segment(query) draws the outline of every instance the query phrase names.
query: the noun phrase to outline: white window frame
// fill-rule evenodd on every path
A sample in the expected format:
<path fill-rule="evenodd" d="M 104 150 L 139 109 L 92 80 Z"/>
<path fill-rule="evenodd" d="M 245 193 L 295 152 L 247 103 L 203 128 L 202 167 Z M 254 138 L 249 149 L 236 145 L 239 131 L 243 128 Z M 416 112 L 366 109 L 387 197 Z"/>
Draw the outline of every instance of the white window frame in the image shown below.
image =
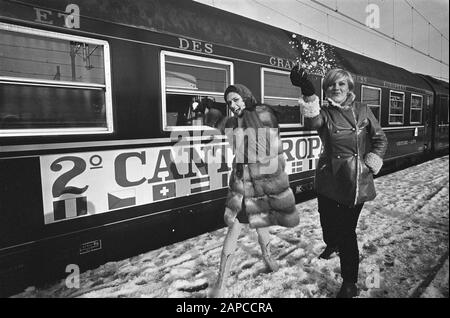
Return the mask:
<path fill-rule="evenodd" d="M 367 85 L 361 85 L 361 102 L 363 102 L 363 92 L 364 88 L 378 90 L 380 94 L 378 95 L 380 96 L 378 105 L 366 103 L 370 107 L 377 107 L 378 109 L 378 120 L 381 124 L 381 112 L 382 94 L 382 90 L 381 88 Z"/>
<path fill-rule="evenodd" d="M 300 112 L 300 107 L 298 101 L 300 97 L 296 98 L 283 97 L 275 96 L 265 96 L 264 84 L 265 82 L 265 71 L 269 72 L 288 75 L 291 73 L 288 71 L 284 71 L 276 69 L 261 67 L 261 77 L 260 75 L 261 81 L 261 102 L 265 104 L 265 97 L 283 100 L 296 101 L 297 103 L 297 107 L 299 108 L 300 118 L 300 122 L 297 124 L 289 124 L 283 123 L 285 124 L 279 124 L 280 128 L 299 128 L 304 126 L 304 119 L 301 113 Z"/>
<path fill-rule="evenodd" d="M 55 39 L 63 40 L 86 43 L 102 46 L 103 48 L 105 84 L 89 83 L 51 80 L 5 76 L 0 76 L 0 84 L 30 85 L 35 86 L 63 88 L 74 88 L 98 90 L 104 90 L 105 100 L 106 127 L 78 128 L 65 128 L 15 129 L 0 130 L 0 137 L 44 135 L 73 135 L 96 134 L 111 134 L 114 130 L 113 121 L 112 98 L 111 73 L 110 60 L 110 47 L 107 41 L 84 37 L 77 36 L 49 31 L 14 25 L 0 22 L 0 30 L 4 30 L 18 33 L 38 36 Z"/>
<path fill-rule="evenodd" d="M 391 125 L 404 125 L 405 119 L 404 121 L 405 105 L 405 92 L 390 90 L 389 93 L 389 113 L 388 124 Z M 390 105 L 392 93 L 402 94 L 403 96 L 403 100 L 402 98 L 403 104 L 402 121 L 401 123 L 395 122 L 391 122 L 391 115 L 394 116 L 400 116 L 400 114 L 391 114 L 391 103 Z"/>
<path fill-rule="evenodd" d="M 204 57 L 182 53 L 167 51 L 164 50 L 160 52 L 160 60 L 161 70 L 160 74 L 161 82 L 161 104 L 162 110 L 161 114 L 162 118 L 162 125 L 163 131 L 194 131 L 211 129 L 211 127 L 203 125 L 201 126 L 168 126 L 167 121 L 166 110 L 167 112 L 166 103 L 166 91 L 174 93 L 183 94 L 183 93 L 191 95 L 193 92 L 188 90 L 178 89 L 172 89 L 166 90 L 166 56 L 171 56 L 176 57 L 183 58 L 195 61 L 200 61 L 219 64 L 228 66 L 230 71 L 229 77 L 230 83 L 227 83 L 226 87 L 230 85 L 234 84 L 234 74 L 233 63 L 228 61 Z M 196 94 L 201 95 L 218 95 L 218 92 L 199 91 L 201 90 L 195 92 Z"/>
<path fill-rule="evenodd" d="M 410 109 L 410 123 L 413 124 L 422 124 L 423 120 L 422 115 L 423 117 L 423 100 L 424 100 L 422 95 L 415 94 L 411 94 Z M 412 107 L 412 103 L 413 97 L 420 97 L 421 101 L 420 112 L 420 121 L 416 122 L 411 121 L 412 115 L 412 111 L 415 110 L 419 110 L 419 108 L 414 108 Z"/>

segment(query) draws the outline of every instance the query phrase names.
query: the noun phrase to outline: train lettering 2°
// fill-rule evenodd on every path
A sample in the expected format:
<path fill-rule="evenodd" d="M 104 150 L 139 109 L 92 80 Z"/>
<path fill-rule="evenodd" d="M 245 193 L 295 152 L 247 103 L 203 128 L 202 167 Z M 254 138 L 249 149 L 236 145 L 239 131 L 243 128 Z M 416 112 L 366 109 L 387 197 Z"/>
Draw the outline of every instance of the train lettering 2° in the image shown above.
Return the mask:
<path fill-rule="evenodd" d="M 81 216 L 107 212 L 111 210 L 152 203 L 157 201 L 190 195 L 226 187 L 232 159 L 232 154 L 227 143 L 222 142 L 212 145 L 193 145 L 182 148 L 178 153 L 174 147 L 164 147 L 109 151 L 97 153 L 79 153 L 60 156 L 56 155 L 42 156 L 40 158 L 45 224 Z"/>

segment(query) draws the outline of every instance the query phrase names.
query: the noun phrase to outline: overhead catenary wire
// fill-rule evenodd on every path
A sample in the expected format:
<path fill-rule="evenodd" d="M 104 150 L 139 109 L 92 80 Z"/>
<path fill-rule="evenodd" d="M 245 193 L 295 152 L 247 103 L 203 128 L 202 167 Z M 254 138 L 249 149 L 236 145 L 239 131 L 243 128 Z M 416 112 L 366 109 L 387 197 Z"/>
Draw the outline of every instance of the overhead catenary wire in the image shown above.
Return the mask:
<path fill-rule="evenodd" d="M 403 0 L 411 9 L 412 12 L 416 11 L 419 16 L 421 17 L 431 26 L 446 40 L 449 41 L 448 37 L 445 36 L 437 27 L 433 25 L 429 19 L 424 16 L 421 12 L 417 10 L 415 6 L 408 2 L 408 0 Z M 392 10 L 393 14 L 393 21 L 395 21 L 395 0 L 392 0 L 393 6 Z M 336 0 L 335 4 L 335 8 L 334 11 L 341 14 L 343 13 L 338 10 L 337 0 Z M 370 1 L 371 0 L 367 0 L 367 5 L 369 5 Z M 395 34 L 395 28 L 392 33 Z M 413 18 L 412 20 L 412 25 L 413 23 Z M 324 11 L 318 10 L 322 12 Z M 393 24 L 393 29 L 394 27 L 394 25 Z M 392 36 L 395 37 L 394 35 Z"/>
<path fill-rule="evenodd" d="M 415 46 L 414 45 L 414 11 L 412 7 L 411 9 L 411 47 Z"/>
<path fill-rule="evenodd" d="M 440 37 L 440 41 L 441 51 L 440 50 L 441 56 L 441 62 L 443 59 L 443 38 L 447 41 L 449 41 L 448 37 L 445 36 L 437 27 L 433 25 L 429 19 L 424 16 L 426 15 L 423 14 L 414 7 L 408 0 L 404 0 L 404 1 L 407 5 L 411 7 L 412 14 L 414 11 L 428 23 L 428 55 L 430 55 L 430 38 L 431 36 L 430 31 L 430 27 L 432 27 L 439 33 Z M 414 21 L 412 21 L 412 29 L 414 25 Z M 442 73 L 442 68 L 441 71 Z"/>
<path fill-rule="evenodd" d="M 407 4 L 407 5 L 411 7 L 412 10 L 417 12 L 417 14 L 418 14 L 431 26 L 445 39 L 448 41 L 450 40 L 437 28 L 437 27 L 433 25 L 429 19 L 428 19 L 419 11 L 414 6 L 410 4 L 408 0 L 404 0 Z"/>
<path fill-rule="evenodd" d="M 360 50 L 353 47 L 348 44 L 341 41 L 336 38 L 329 36 L 330 35 L 319 31 L 316 29 L 301 23 L 296 19 L 289 16 L 262 3 L 256 0 L 251 0 L 259 5 L 268 9 L 294 22 L 300 26 L 303 27 L 307 28 L 314 31 L 315 32 L 335 41 L 347 47 L 360 54 L 367 56 L 367 54 L 366 54 Z"/>
<path fill-rule="evenodd" d="M 336 3 L 335 10 L 321 3 L 317 0 L 310 0 L 311 2 L 316 3 L 327 8 L 329 10 L 333 11 L 338 14 L 344 16 L 347 20 L 342 19 L 334 15 L 330 15 L 334 18 L 340 21 L 350 25 L 377 36 L 383 39 L 387 39 L 395 44 L 394 49 L 398 50 L 400 46 L 409 49 L 418 53 L 445 66 L 449 66 L 449 63 L 444 61 L 443 50 L 443 43 L 442 39 L 448 39 L 441 33 L 441 50 L 440 59 L 435 57 L 438 53 L 434 56 L 431 55 L 430 42 L 429 45 L 428 54 L 418 49 L 413 46 L 413 40 L 411 40 L 411 46 L 395 38 L 395 29 L 393 25 L 393 34 L 394 35 L 390 36 L 382 32 L 372 28 L 368 28 L 366 25 L 355 19 L 351 17 L 340 12 L 338 7 L 337 0 Z M 329 34 L 329 23 L 330 13 L 311 5 L 298 0 L 294 0 L 298 3 L 306 6 L 326 15 L 327 19 L 327 29 Z M 438 29 L 427 20 L 430 26 L 438 30 Z M 335 39 L 328 34 L 327 35 L 328 40 L 329 38 Z M 397 51 L 395 54 L 396 63 L 397 61 Z M 448 80 L 448 77 L 440 77 L 443 78 Z M 345 45 L 351 47 L 349 44 L 345 43 Z M 367 54 L 363 53 L 361 54 L 368 56 Z M 336 41 L 341 43 L 343 41 Z M 430 40 L 430 34 L 428 38 Z M 356 23 L 356 25 L 351 23 Z M 395 21 L 392 22 L 395 24 Z"/>
<path fill-rule="evenodd" d="M 435 57 L 433 57 L 428 51 L 428 54 L 399 40 L 395 38 L 395 34 L 391 36 L 375 29 L 369 28 L 364 24 L 356 19 L 348 15 L 343 13 L 337 9 L 334 9 L 328 5 L 324 4 L 317 0 L 310 0 L 310 1 L 346 18 L 342 19 L 336 16 L 332 16 L 340 21 L 355 27 L 383 38 L 385 38 L 400 44 L 406 48 L 413 50 L 418 53 L 436 61 L 449 67 L 449 63 Z M 324 14 L 328 14 L 329 13 L 313 6 L 298 0 L 294 0 L 303 5 L 307 6 L 320 12 Z M 395 32 L 394 26 L 392 31 Z M 350 21 L 356 24 L 356 25 L 349 22 Z"/>
<path fill-rule="evenodd" d="M 350 22 L 335 16 L 332 17 L 336 19 L 361 29 L 367 32 L 376 32 L 371 34 L 376 35 L 381 38 L 387 38 L 395 43 L 396 43 L 395 48 L 396 50 L 399 44 L 408 49 L 410 49 L 435 61 L 444 65 L 448 66 L 449 64 L 438 59 L 432 56 L 414 48 L 409 45 L 394 39 L 388 35 L 373 29 L 367 28 L 366 24 L 363 24 L 357 20 L 350 17 L 348 18 L 364 27 L 357 26 L 349 23 Z M 325 34 L 312 27 L 301 23 L 296 19 L 284 13 L 279 11 L 256 0 L 251 0 L 259 5 L 284 17 L 294 22 L 300 26 L 310 29 L 326 38 L 331 39 L 344 46 L 351 49 L 355 52 L 361 54 L 365 56 L 372 57 L 361 50 L 353 47 L 349 44 L 341 41 L 333 37 L 328 34 Z M 308 4 L 302 2 L 298 0 L 294 0 L 303 5 L 307 6 L 324 14 L 328 13 Z M 448 78 L 444 77 L 439 77 L 444 79 L 448 80 Z M 315 0 L 311 0 L 309 1 L 316 2 Z M 330 9 L 334 12 L 336 10 Z M 337 13 L 341 14 L 340 12 Z"/>
<path fill-rule="evenodd" d="M 395 0 L 392 0 L 392 21 L 393 21 L 392 26 L 393 32 L 392 30 L 393 34 L 392 37 L 395 41 Z"/>

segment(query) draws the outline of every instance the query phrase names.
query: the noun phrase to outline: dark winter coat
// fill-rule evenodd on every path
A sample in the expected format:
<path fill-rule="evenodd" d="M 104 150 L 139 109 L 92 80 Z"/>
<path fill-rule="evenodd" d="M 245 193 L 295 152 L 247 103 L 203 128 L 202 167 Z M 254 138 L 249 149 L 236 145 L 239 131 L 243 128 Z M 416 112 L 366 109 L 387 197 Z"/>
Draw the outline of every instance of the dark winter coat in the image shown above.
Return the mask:
<path fill-rule="evenodd" d="M 299 224 L 299 214 L 295 205 L 295 198 L 289 184 L 289 179 L 285 169 L 285 163 L 277 118 L 268 105 L 252 105 L 247 105 L 243 120 L 237 120 L 237 118 L 226 118 L 221 120 L 222 123 L 227 122 L 224 126 L 233 128 L 234 133 L 239 129 L 247 130 L 247 128 L 257 126 L 261 127 L 272 128 L 267 131 L 270 147 L 275 147 L 265 155 L 252 161 L 246 157 L 244 162 L 238 162 L 238 152 L 242 151 L 242 147 L 235 148 L 235 157 L 229 182 L 229 187 L 224 218 L 227 225 L 232 225 L 236 217 L 242 222 L 248 221 L 250 227 L 255 228 L 277 225 L 292 227 Z M 235 84 L 232 89 L 239 93 L 247 103 L 249 99 L 256 101 L 247 88 L 243 85 Z M 232 138 L 228 130 L 228 139 Z"/>
<path fill-rule="evenodd" d="M 319 115 L 312 118 L 305 118 L 305 128 L 318 130 L 323 146 L 316 171 L 315 182 L 316 191 L 322 195 L 340 203 L 351 206 L 372 200 L 376 195 L 373 179 L 373 174 L 364 161 L 367 153 L 371 152 L 383 159 L 387 146 L 387 139 L 380 125 L 367 105 L 356 101 L 351 100 L 346 106 L 340 107 L 329 105 L 321 108 Z"/>

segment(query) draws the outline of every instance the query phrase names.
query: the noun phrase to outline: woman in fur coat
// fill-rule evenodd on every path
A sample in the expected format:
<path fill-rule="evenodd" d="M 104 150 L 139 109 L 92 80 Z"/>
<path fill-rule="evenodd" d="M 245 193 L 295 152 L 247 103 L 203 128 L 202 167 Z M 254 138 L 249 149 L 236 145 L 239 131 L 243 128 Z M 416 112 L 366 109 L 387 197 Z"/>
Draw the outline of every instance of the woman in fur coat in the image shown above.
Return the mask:
<path fill-rule="evenodd" d="M 326 74 L 322 85 L 327 101 L 321 108 L 319 104 L 319 99 L 315 94 L 314 87 L 308 79 L 305 71 L 296 66 L 291 70 L 291 81 L 293 85 L 301 88 L 303 97 L 300 98 L 301 111 L 305 119 L 305 128 L 318 131 L 323 145 L 315 176 L 315 187 L 318 199 L 318 206 L 324 241 L 327 245 L 320 258 L 328 259 L 332 253 L 339 251 L 340 262 L 343 284 L 337 296 L 344 298 L 353 297 L 357 295 L 356 283 L 358 278 L 359 254 L 355 229 L 364 203 L 374 199 L 376 194 L 373 180 L 373 176 L 380 171 L 387 146 L 387 139 L 381 127 L 368 106 L 355 100 L 355 96 L 353 92 L 354 82 L 350 73 L 341 69 L 333 69 Z"/>
<path fill-rule="evenodd" d="M 235 84 L 228 87 L 224 94 L 224 98 L 234 117 L 223 117 L 219 110 L 210 109 L 206 116 L 206 124 L 217 128 L 226 134 L 234 152 L 235 157 L 233 162 L 224 216 L 228 229 L 221 256 L 219 275 L 211 293 L 212 297 L 223 297 L 226 279 L 230 269 L 238 237 L 242 227 L 242 223 L 248 223 L 251 228 L 255 228 L 258 234 L 258 239 L 266 265 L 273 271 L 278 270 L 278 265 L 271 257 L 269 248 L 270 238 L 267 226 L 276 225 L 288 227 L 293 227 L 299 224 L 299 215 L 296 209 L 294 196 L 289 184 L 288 176 L 284 170 L 285 164 L 277 119 L 273 111 L 269 106 L 258 104 L 256 100 L 248 88 L 239 84 Z"/>

